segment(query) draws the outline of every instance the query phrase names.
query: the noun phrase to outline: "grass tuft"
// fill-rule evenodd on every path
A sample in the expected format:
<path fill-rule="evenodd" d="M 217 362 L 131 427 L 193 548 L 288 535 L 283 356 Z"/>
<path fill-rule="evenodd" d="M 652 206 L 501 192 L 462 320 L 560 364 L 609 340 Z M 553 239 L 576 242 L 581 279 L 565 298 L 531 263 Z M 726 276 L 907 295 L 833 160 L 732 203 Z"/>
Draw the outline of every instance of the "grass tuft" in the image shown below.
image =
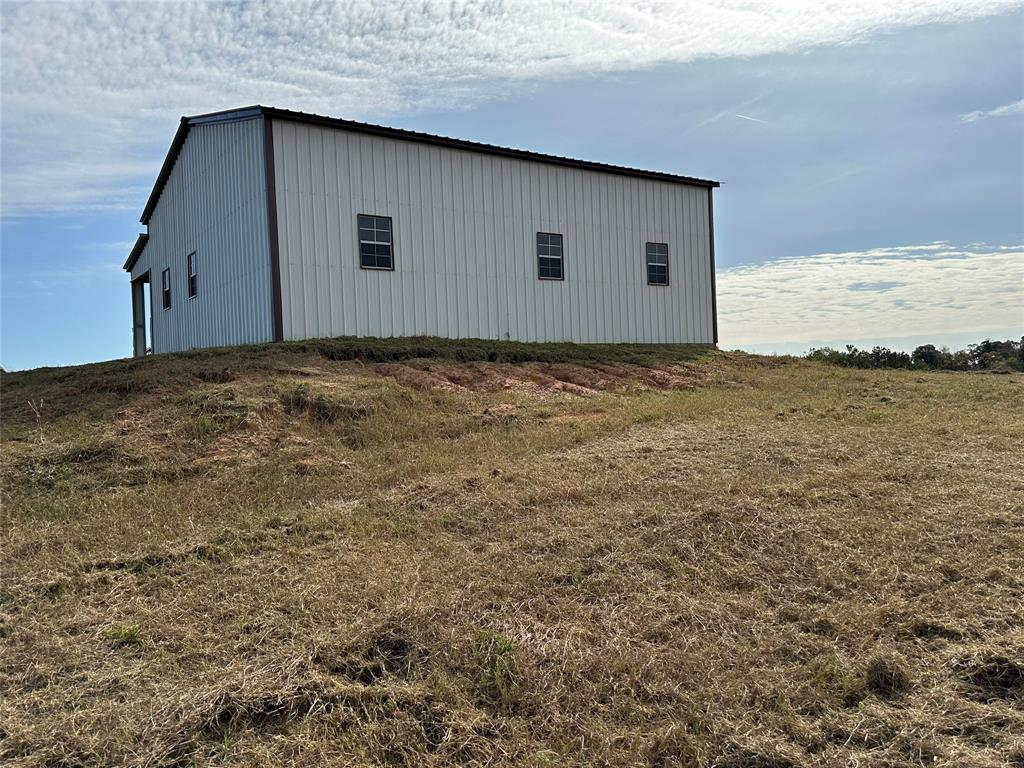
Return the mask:
<path fill-rule="evenodd" d="M 912 686 L 911 678 L 904 661 L 899 657 L 893 654 L 877 653 L 869 660 L 865 672 L 865 681 L 868 689 L 880 696 L 886 698 L 896 698 L 908 692 Z"/>
<path fill-rule="evenodd" d="M 136 624 L 117 627 L 109 631 L 107 637 L 111 646 L 117 648 L 141 646 L 143 642 L 141 626 Z"/>
<path fill-rule="evenodd" d="M 480 630 L 474 638 L 472 659 L 476 671 L 475 678 L 476 690 L 485 700 L 500 707 L 504 711 L 510 711 L 519 699 L 523 674 L 522 669 L 521 652 L 518 646 L 513 640 L 502 634 L 491 630 Z"/>

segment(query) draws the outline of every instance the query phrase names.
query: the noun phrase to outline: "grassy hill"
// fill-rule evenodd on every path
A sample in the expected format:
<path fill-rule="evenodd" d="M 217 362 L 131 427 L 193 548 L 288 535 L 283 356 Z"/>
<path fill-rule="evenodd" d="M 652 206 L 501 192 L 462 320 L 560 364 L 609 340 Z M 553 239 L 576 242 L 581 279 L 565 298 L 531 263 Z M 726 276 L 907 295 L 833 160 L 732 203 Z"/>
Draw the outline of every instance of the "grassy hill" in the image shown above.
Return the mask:
<path fill-rule="evenodd" d="M 16 766 L 490 765 L 565 766 L 1024 766 L 1024 376 L 853 370 L 693 348 L 533 346 L 419 339 L 384 342 L 334 340 L 7 374 L 2 378 L 2 584 L 0 594 L 0 760 Z"/>

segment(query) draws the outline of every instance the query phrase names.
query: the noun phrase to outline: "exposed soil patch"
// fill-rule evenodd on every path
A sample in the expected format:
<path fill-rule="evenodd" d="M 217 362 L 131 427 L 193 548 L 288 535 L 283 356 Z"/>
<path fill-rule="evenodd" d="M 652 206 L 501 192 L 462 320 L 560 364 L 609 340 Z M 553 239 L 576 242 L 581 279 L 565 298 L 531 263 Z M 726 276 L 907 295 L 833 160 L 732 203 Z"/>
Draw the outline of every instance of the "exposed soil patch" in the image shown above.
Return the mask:
<path fill-rule="evenodd" d="M 516 365 L 504 363 L 471 363 L 461 364 L 432 361 L 412 361 L 405 363 L 382 363 L 375 366 L 376 370 L 405 384 L 425 389 L 493 391 L 524 388 L 589 396 L 601 391 L 608 391 L 631 387 L 645 389 L 674 389 L 691 388 L 705 382 L 715 371 L 710 366 L 697 364 L 653 364 L 648 366 L 626 363 L 525 363 Z"/>

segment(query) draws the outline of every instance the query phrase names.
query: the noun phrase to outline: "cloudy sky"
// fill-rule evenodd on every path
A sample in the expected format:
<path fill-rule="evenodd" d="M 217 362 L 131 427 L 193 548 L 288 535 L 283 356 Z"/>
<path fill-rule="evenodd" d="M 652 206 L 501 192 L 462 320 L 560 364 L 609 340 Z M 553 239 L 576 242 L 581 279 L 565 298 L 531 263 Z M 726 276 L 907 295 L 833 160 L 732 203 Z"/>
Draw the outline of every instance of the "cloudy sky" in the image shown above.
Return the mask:
<path fill-rule="evenodd" d="M 723 180 L 715 198 L 722 347 L 797 353 L 821 344 L 960 345 L 989 336 L 1021 336 L 1024 326 L 1024 3 L 998 0 L 918 0 L 874 2 L 719 0 L 683 3 L 428 2 L 339 4 L 131 2 L 23 3 L 1 2 L 0 161 L 0 362 L 10 368 L 82 362 L 131 354 L 129 284 L 120 267 L 137 232 L 141 209 L 180 116 L 257 103 L 334 115 L 575 157 Z"/>

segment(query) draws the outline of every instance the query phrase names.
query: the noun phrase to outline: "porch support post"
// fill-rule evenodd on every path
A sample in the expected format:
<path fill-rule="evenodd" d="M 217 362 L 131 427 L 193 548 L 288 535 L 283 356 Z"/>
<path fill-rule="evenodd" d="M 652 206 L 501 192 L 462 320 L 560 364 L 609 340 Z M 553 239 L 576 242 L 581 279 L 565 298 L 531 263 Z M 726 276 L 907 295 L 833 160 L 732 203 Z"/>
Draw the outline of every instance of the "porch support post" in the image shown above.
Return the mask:
<path fill-rule="evenodd" d="M 146 325 L 144 292 L 145 288 L 145 282 L 142 278 L 131 281 L 132 295 L 133 339 L 133 355 L 140 358 L 146 354 Z"/>

